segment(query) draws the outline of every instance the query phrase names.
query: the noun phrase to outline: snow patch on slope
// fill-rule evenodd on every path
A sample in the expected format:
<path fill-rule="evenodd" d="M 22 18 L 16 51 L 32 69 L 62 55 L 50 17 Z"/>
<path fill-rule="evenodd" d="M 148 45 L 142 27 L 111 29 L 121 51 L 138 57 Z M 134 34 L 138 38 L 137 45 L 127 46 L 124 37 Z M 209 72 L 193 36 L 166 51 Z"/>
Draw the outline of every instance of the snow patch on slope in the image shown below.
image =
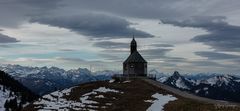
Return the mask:
<path fill-rule="evenodd" d="M 3 85 L 0 85 L 0 111 L 5 111 L 4 105 L 7 100 L 8 100 L 8 101 L 13 99 L 17 97 L 14 93 L 15 92 L 12 92 L 8 89 L 6 88 L 4 92 L 3 89 Z M 10 94 L 11 93 L 13 94 Z"/>
<path fill-rule="evenodd" d="M 9 91 L 2 92 L 4 91 L 0 90 L 0 111 L 5 111 L 4 105 L 6 101 L 7 100 L 9 95 Z M 1 85 L 0 87 L 2 87 Z"/>
<path fill-rule="evenodd" d="M 156 93 L 153 95 L 151 96 L 157 100 L 151 101 L 152 100 L 147 100 L 144 102 L 149 102 L 154 103 L 146 110 L 149 111 L 163 111 L 164 107 L 164 104 L 165 106 L 168 102 L 172 101 L 177 100 L 177 98 L 171 95 L 164 95 L 157 93 Z"/>
<path fill-rule="evenodd" d="M 116 79 L 113 79 L 109 80 L 109 83 L 113 83 L 115 80 Z"/>
<path fill-rule="evenodd" d="M 132 81 L 128 80 L 127 81 L 123 81 L 123 83 L 130 83 Z"/>
<path fill-rule="evenodd" d="M 79 101 L 66 100 L 68 99 L 64 98 L 62 98 L 66 95 L 70 95 L 72 88 L 63 90 L 61 91 L 56 91 L 50 94 L 43 96 L 43 99 L 41 99 L 33 103 L 34 105 L 38 105 L 34 108 L 38 108 L 44 110 L 53 110 L 64 111 L 68 111 L 69 109 L 78 110 L 82 110 L 95 111 L 92 109 L 99 107 L 97 106 L 98 102 L 91 100 L 90 96 L 93 96 L 97 94 L 98 93 L 105 93 L 109 92 L 118 93 L 124 93 L 117 90 L 104 87 L 100 87 L 96 89 L 94 89 L 90 92 L 83 94 L 79 99 Z M 104 98 L 104 96 L 102 95 L 97 95 L 99 96 L 95 96 L 95 98 Z M 110 102 L 108 105 L 108 107 L 110 103 L 111 104 Z M 105 107 L 107 107 L 106 105 Z"/>
<path fill-rule="evenodd" d="M 236 82 L 240 82 L 240 80 L 235 80 Z"/>

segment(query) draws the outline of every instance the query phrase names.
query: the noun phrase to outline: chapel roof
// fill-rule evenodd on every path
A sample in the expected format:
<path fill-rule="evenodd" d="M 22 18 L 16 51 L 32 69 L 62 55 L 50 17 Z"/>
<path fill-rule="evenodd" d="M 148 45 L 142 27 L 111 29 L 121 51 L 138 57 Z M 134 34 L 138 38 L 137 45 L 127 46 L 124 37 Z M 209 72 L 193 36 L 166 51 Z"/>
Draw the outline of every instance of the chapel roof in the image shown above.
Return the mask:
<path fill-rule="evenodd" d="M 125 63 L 148 63 L 146 61 L 141 55 L 138 51 L 135 51 L 130 55 L 129 56 L 124 62 Z"/>

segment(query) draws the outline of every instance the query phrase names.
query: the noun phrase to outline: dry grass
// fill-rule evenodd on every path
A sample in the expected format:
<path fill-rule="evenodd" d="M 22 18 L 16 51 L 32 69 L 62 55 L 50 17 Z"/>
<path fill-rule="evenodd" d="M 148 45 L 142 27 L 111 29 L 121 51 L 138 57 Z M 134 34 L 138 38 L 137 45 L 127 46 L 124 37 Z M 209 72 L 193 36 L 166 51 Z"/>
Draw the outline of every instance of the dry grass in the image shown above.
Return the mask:
<path fill-rule="evenodd" d="M 104 81 L 82 84 L 77 87 L 73 88 L 72 91 L 69 96 L 65 95 L 64 98 L 68 99 L 66 100 L 70 100 L 79 101 L 80 96 L 82 95 L 100 87 L 104 87 L 118 90 L 124 92 L 123 94 L 119 93 L 98 93 L 97 95 L 104 95 L 105 98 L 95 98 L 96 95 L 90 96 L 91 100 L 97 101 L 100 104 L 97 104 L 98 108 L 91 108 L 93 109 L 101 111 L 146 111 L 147 108 L 150 107 L 151 103 L 144 102 L 144 100 L 154 99 L 150 97 L 157 92 L 163 94 L 169 94 L 173 95 L 178 98 L 178 100 L 170 102 L 166 105 L 165 106 L 164 111 L 240 111 L 240 109 L 239 108 L 227 107 L 221 107 L 217 108 L 213 105 L 183 98 L 171 93 L 156 87 L 145 82 L 139 79 L 134 79 L 129 83 L 122 83 L 122 81 L 117 81 L 113 83 L 109 83 L 105 81 Z M 23 110 L 27 111 L 35 111 L 34 106 L 32 103 L 31 105 L 30 105 Z M 109 103 L 112 103 L 112 105 L 108 107 L 103 108 L 102 106 L 107 106 L 105 105 Z"/>

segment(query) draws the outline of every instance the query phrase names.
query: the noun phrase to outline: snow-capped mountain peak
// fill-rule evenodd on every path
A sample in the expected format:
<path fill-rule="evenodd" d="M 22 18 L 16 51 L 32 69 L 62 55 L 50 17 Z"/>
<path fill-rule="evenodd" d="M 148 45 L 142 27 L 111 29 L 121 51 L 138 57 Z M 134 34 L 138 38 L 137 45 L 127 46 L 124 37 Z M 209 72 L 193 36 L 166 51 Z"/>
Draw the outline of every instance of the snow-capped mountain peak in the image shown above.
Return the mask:
<path fill-rule="evenodd" d="M 0 70 L 2 70 L 8 73 L 16 79 L 22 82 L 27 87 L 40 95 L 48 93 L 53 91 L 57 89 L 60 89 L 72 86 L 83 83 L 100 80 L 106 80 L 111 79 L 111 75 L 116 74 L 116 71 L 101 71 L 93 73 L 89 70 L 86 68 L 82 68 L 66 70 L 56 67 L 45 67 L 47 66 L 41 67 L 32 67 L 16 65 L 0 65 Z"/>
<path fill-rule="evenodd" d="M 234 76 L 228 74 L 222 75 L 218 74 L 210 75 L 208 75 L 208 79 L 206 75 L 204 78 L 194 79 L 189 79 L 185 77 L 180 75 L 178 72 L 174 72 L 174 74 L 168 78 L 167 79 L 167 80 L 163 82 L 165 84 L 181 90 L 187 91 L 197 95 L 215 99 L 225 100 L 236 101 L 240 102 L 240 79 Z M 188 74 L 187 77 L 189 77 Z M 160 81 L 160 79 L 157 80 Z"/>
<path fill-rule="evenodd" d="M 228 85 L 235 81 L 236 83 L 237 78 L 233 76 L 225 74 L 226 75 L 221 75 L 210 78 L 205 81 L 202 81 L 202 83 L 209 84 L 213 86 L 214 85 L 220 86 L 224 85 Z"/>
<path fill-rule="evenodd" d="M 182 76 L 180 75 L 178 71 L 175 71 L 172 76 L 169 77 L 164 83 L 168 85 L 182 89 L 189 89 L 191 87 L 192 83 L 190 80 L 186 79 Z"/>
<path fill-rule="evenodd" d="M 182 77 L 179 73 L 178 71 L 174 71 L 173 75 L 172 76 L 176 78 Z"/>

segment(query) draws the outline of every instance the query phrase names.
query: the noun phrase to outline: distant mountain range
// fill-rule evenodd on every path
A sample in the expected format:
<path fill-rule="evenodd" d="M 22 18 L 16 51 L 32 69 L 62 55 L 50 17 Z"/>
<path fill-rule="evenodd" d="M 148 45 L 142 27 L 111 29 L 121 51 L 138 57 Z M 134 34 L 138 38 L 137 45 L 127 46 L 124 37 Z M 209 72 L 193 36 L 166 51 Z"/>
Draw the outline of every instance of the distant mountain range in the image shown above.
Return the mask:
<path fill-rule="evenodd" d="M 55 67 L 49 67 L 51 68 L 45 67 L 31 67 L 16 65 L 2 65 L 1 67 L 0 65 L 0 70 L 1 70 L 8 73 L 12 76 L 17 80 L 21 82 L 22 84 L 30 89 L 34 92 L 40 95 L 47 94 L 56 90 L 61 89 L 62 89 L 83 83 L 94 81 L 105 80 L 109 80 L 113 74 L 119 73 L 120 72 L 107 70 L 91 73 L 88 69 L 84 68 L 66 70 Z"/>
<path fill-rule="evenodd" d="M 8 73 L 17 80 L 37 94 L 42 95 L 50 93 L 56 90 L 63 89 L 77 85 L 83 83 L 96 81 L 103 80 L 110 80 L 112 75 L 122 73 L 119 71 L 114 71 L 108 70 L 96 72 L 92 73 L 92 72 L 85 68 L 66 70 L 55 67 L 31 67 L 16 65 L 0 65 L 0 69 Z M 207 97 L 209 98 L 222 100 L 235 101 L 240 102 L 240 78 L 237 76 L 217 74 L 217 73 L 208 74 L 204 73 L 194 74 L 188 74 L 180 75 L 177 71 L 172 75 L 161 73 L 154 69 L 149 71 L 149 74 L 157 75 L 157 81 L 161 82 L 165 84 L 181 90 L 189 92 L 199 96 Z"/>
<path fill-rule="evenodd" d="M 181 90 L 189 92 L 199 96 L 215 99 L 222 100 L 231 101 L 240 102 L 240 78 L 230 75 L 217 75 L 217 74 L 206 77 L 199 77 L 199 78 L 192 76 L 191 75 L 191 79 L 189 76 L 185 76 L 187 77 L 180 75 L 176 70 L 173 75 L 169 77 L 165 77 L 165 79 L 158 78 L 160 79 L 157 80 L 165 84 Z M 197 75 L 195 76 L 199 76 L 201 75 Z"/>

